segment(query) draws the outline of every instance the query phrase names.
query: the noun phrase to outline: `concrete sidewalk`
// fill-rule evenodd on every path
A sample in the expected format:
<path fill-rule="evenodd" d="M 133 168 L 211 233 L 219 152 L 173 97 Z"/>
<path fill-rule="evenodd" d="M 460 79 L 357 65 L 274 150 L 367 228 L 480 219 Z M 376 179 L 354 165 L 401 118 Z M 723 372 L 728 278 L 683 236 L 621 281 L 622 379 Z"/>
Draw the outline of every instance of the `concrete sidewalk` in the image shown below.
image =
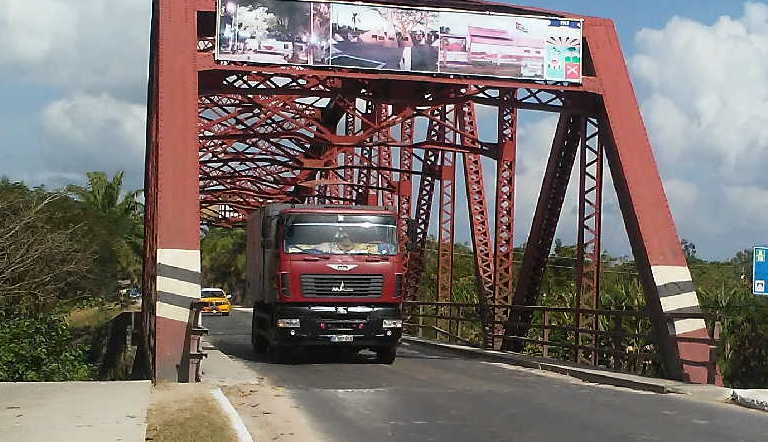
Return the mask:
<path fill-rule="evenodd" d="M 73 382 L 51 383 L 0 383 L 0 440 L 34 442 L 108 442 L 112 441 L 141 442 L 145 441 L 146 419 L 152 386 L 150 381 L 132 381 L 128 382 Z"/>
<path fill-rule="evenodd" d="M 762 389 L 764 390 L 733 390 L 731 397 L 732 400 L 738 404 L 746 407 L 764 411 L 768 411 L 768 390 Z"/>

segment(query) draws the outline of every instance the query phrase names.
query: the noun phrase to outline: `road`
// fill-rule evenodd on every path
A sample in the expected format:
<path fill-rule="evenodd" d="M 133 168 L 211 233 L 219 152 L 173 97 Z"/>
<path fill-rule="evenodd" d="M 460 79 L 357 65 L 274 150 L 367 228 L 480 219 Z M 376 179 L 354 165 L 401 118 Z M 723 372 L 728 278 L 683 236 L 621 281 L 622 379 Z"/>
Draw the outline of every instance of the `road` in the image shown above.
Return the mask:
<path fill-rule="evenodd" d="M 250 350 L 250 313 L 235 310 L 230 317 L 206 317 L 204 323 L 210 330 L 208 340 L 230 357 L 242 360 L 248 368 L 288 392 L 308 416 L 308 420 L 331 440 L 339 442 L 418 441 L 524 441 L 529 442 L 542 441 L 688 441 L 705 442 L 768 441 L 768 414 L 744 409 L 731 405 L 699 402 L 673 395 L 662 395 L 589 384 L 556 375 L 545 375 L 530 370 L 458 356 L 415 345 L 401 345 L 397 361 L 391 366 L 375 364 L 364 355 L 346 360 L 320 355 L 309 355 L 291 365 L 269 364 Z"/>

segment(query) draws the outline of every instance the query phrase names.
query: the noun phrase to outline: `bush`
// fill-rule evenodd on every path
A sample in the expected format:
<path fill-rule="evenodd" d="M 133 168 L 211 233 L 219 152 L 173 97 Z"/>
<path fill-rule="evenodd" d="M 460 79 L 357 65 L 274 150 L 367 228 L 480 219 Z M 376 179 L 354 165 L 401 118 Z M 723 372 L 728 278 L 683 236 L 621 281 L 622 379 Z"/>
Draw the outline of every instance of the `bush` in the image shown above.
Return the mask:
<path fill-rule="evenodd" d="M 72 334 L 64 318 L 59 315 L 42 315 L 26 318 L 10 317 L 0 314 L 0 382 L 51 381 L 75 381 L 91 379 L 92 369 L 87 362 L 87 354 L 83 345 L 72 345 Z"/>
<path fill-rule="evenodd" d="M 742 310 L 741 314 L 734 316 L 724 334 L 723 345 L 725 352 L 725 357 L 721 368 L 724 379 L 727 385 L 734 388 L 768 388 L 768 318 L 768 303 L 763 299 L 753 299 L 749 306 Z"/>

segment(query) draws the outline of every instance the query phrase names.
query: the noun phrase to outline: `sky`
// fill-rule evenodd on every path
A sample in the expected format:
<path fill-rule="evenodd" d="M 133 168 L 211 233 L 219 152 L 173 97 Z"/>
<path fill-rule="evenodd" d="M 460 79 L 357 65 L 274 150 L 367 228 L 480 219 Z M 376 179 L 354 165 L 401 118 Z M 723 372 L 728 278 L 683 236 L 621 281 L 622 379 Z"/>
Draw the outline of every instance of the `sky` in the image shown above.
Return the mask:
<path fill-rule="evenodd" d="M 765 172 L 768 159 L 768 2 L 729 0 L 671 0 L 647 2 L 604 0 L 577 2 L 562 0 L 517 0 L 511 3 L 611 18 L 615 21 L 680 236 L 693 241 L 704 258 L 726 258 L 757 243 L 768 243 L 768 176 Z M 0 176 L 55 188 L 74 182 L 82 182 L 86 170 L 125 171 L 128 188 L 141 188 L 143 175 L 145 111 L 150 0 L 36 0 L 36 13 L 30 13 L 27 0 L 3 0 L 0 4 L 0 79 L 0 134 Z M 518 197 L 516 227 L 518 242 L 525 241 L 555 123 L 551 115 L 532 113 L 521 117 L 519 132 Z M 628 254 L 627 240 L 612 191 L 605 192 L 604 247 L 614 255 Z M 557 233 L 566 243 L 575 239 L 575 199 L 571 193 L 564 212 L 563 228 Z M 481 127 L 489 127 L 489 112 L 479 111 Z M 458 240 L 467 238 L 466 230 L 458 229 Z"/>

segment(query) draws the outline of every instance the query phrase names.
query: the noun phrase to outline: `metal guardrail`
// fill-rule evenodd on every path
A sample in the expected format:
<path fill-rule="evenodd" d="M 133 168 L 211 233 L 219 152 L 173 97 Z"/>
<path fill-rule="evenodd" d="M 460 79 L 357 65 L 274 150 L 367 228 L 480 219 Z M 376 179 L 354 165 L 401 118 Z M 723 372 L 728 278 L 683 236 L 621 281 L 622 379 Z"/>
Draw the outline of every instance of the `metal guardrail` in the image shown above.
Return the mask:
<path fill-rule="evenodd" d="M 208 334 L 208 329 L 203 327 L 202 322 L 202 312 L 203 304 L 199 301 L 193 301 L 190 307 L 190 311 L 186 335 L 186 344 L 181 366 L 179 372 L 179 381 L 183 383 L 197 382 L 201 382 L 201 369 L 202 361 L 207 355 L 202 348 L 202 337 Z"/>
<path fill-rule="evenodd" d="M 660 357 L 649 314 L 642 310 L 578 309 L 571 307 L 519 306 L 502 304 L 492 305 L 469 304 L 445 302 L 413 302 L 404 302 L 406 329 L 410 334 L 424 338 L 479 347 L 490 347 L 489 343 L 483 341 L 483 327 L 505 326 L 505 333 L 493 335 L 494 339 L 502 341 L 519 352 L 535 356 L 602 367 L 636 374 L 659 375 L 661 370 Z M 717 332 L 714 338 L 679 338 L 679 342 L 695 342 L 710 345 L 710 362 L 681 361 L 693 365 L 707 366 L 713 381 L 716 374 L 717 347 Z M 677 313 L 666 315 L 667 319 L 711 319 L 704 313 Z M 482 317 L 493 318 L 499 309 L 503 310 L 509 321 L 482 321 Z M 583 328 L 585 317 L 597 325 L 593 328 Z"/>

